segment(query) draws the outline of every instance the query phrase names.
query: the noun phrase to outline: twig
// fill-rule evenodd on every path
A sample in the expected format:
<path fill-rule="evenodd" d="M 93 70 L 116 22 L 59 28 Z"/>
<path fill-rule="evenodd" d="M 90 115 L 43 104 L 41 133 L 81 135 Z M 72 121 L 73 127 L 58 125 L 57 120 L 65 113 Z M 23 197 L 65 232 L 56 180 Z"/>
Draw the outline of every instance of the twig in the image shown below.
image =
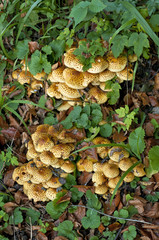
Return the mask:
<path fill-rule="evenodd" d="M 77 207 L 81 207 L 95 211 L 100 214 L 114 219 L 118 219 L 128 221 L 137 222 L 145 224 L 152 224 L 152 223 L 140 220 L 132 219 L 118 217 L 112 216 L 101 212 L 95 209 L 82 205 L 72 205 L 70 206 Z"/>
<path fill-rule="evenodd" d="M 31 217 L 29 217 L 30 227 L 30 239 L 32 240 L 33 235 L 32 234 L 32 226 Z"/>

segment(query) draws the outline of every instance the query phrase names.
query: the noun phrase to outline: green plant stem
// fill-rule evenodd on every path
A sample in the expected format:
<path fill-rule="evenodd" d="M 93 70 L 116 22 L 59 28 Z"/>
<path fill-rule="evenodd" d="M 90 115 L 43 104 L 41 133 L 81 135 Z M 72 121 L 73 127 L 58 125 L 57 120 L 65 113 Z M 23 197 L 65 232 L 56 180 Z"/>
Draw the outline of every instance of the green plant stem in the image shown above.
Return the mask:
<path fill-rule="evenodd" d="M 136 61 L 133 73 L 133 77 L 132 84 L 131 92 L 135 91 L 134 90 L 135 81 L 135 77 L 138 66 L 138 61 Z"/>

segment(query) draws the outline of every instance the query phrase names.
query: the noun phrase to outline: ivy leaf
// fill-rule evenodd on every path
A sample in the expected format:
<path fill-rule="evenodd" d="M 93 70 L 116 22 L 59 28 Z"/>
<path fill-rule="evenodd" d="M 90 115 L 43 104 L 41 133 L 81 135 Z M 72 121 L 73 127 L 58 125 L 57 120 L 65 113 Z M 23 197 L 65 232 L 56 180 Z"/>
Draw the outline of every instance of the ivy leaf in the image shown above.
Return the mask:
<path fill-rule="evenodd" d="M 129 39 L 128 46 L 129 47 L 133 46 L 134 47 L 134 51 L 137 56 L 140 57 L 143 52 L 143 48 L 149 48 L 149 43 L 147 34 L 146 34 L 142 32 L 139 33 L 139 34 L 135 32 L 136 33 L 132 33 Z"/>
<path fill-rule="evenodd" d="M 154 174 L 158 172 L 159 172 L 159 159 L 158 161 L 159 157 L 158 158 L 159 154 L 159 146 L 153 146 L 150 150 L 148 154 L 149 162 L 149 166 L 146 170 L 147 176 L 150 177 Z"/>
<path fill-rule="evenodd" d="M 90 228 L 95 229 L 93 228 L 98 228 L 100 224 L 100 217 L 97 213 L 97 212 L 92 209 L 93 210 L 89 209 L 87 211 L 87 215 L 86 213 L 87 216 L 82 218 L 81 222 L 84 228 L 86 229 Z"/>
<path fill-rule="evenodd" d="M 127 48 L 128 44 L 128 36 L 124 35 L 123 35 L 118 34 L 117 37 L 116 35 L 112 42 L 113 45 L 112 45 L 111 49 L 115 58 L 116 58 L 123 52 L 125 45 Z"/>
<path fill-rule="evenodd" d="M 37 220 L 38 222 L 38 220 L 40 217 L 40 212 L 35 210 L 31 208 L 29 208 L 26 212 L 26 217 L 27 215 L 26 220 L 26 221 L 29 225 L 30 224 L 30 220 L 31 218 L 31 223 L 34 224 Z"/>
<path fill-rule="evenodd" d="M 77 5 L 72 8 L 70 15 L 70 17 L 74 18 L 75 22 L 75 26 L 85 19 L 86 16 L 88 11 L 88 7 L 90 4 L 91 3 L 87 1 L 83 1 L 77 4 Z"/>
<path fill-rule="evenodd" d="M 89 6 L 89 10 L 95 13 L 97 13 L 101 11 L 106 8 L 106 7 L 105 3 L 104 5 L 102 1 L 98 0 L 99 1 L 93 0 L 92 0 L 90 5 Z"/>
<path fill-rule="evenodd" d="M 129 142 L 130 147 L 133 153 L 140 159 L 141 159 L 140 154 L 144 151 L 145 147 L 145 144 L 144 139 L 145 133 L 144 129 L 141 128 L 143 127 L 138 127 L 137 129 L 130 133 L 128 140 Z"/>

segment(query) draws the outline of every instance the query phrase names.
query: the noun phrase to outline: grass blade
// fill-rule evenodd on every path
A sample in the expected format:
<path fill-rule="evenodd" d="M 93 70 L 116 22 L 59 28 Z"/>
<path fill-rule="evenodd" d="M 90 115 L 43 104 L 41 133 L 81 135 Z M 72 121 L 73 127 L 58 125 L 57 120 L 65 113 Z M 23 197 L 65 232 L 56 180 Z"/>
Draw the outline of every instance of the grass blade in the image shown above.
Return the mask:
<path fill-rule="evenodd" d="M 132 13 L 130 14 L 133 14 L 135 18 L 141 25 L 149 36 L 159 48 L 159 39 L 155 33 L 151 28 L 144 18 L 142 16 L 135 7 L 128 2 L 127 1 L 123 1 L 125 2 L 122 2 L 123 6 L 130 12 Z"/>
<path fill-rule="evenodd" d="M 133 73 L 133 77 L 132 84 L 131 92 L 133 92 L 135 83 L 135 77 L 138 66 L 138 61 L 136 61 Z"/>

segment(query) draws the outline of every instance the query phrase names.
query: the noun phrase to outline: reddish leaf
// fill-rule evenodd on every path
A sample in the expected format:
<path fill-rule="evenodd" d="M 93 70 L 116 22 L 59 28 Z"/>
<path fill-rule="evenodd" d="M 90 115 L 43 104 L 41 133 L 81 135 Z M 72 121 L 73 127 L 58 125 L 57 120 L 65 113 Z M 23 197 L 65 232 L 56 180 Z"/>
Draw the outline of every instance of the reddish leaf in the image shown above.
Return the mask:
<path fill-rule="evenodd" d="M 15 139 L 20 138 L 20 134 L 18 130 L 12 127 L 7 128 L 9 129 L 2 129 L 1 132 L 7 140 L 12 140 L 10 139 L 15 140 L 17 140 Z"/>
<path fill-rule="evenodd" d="M 157 73 L 155 77 L 155 83 L 154 88 L 155 90 L 159 90 L 159 73 Z"/>
<path fill-rule="evenodd" d="M 32 41 L 28 43 L 29 47 L 29 49 L 30 53 L 34 53 L 38 48 L 39 50 L 39 46 L 38 42 Z"/>
<path fill-rule="evenodd" d="M 28 202 L 28 198 L 22 191 L 18 190 L 14 195 L 15 202 L 18 204 L 22 203 L 20 202 L 24 203 Z"/>
<path fill-rule="evenodd" d="M 102 234 L 105 229 L 104 224 L 103 226 L 102 222 L 98 228 L 99 232 Z"/>
<path fill-rule="evenodd" d="M 72 128 L 67 130 L 64 132 L 64 134 L 65 138 L 70 137 L 77 140 L 78 141 L 79 141 L 83 140 L 86 136 L 85 130 L 83 129 Z"/>
<path fill-rule="evenodd" d="M 88 157 L 94 161 L 98 161 L 98 157 L 97 153 L 96 148 L 91 148 L 86 150 L 85 150 L 79 153 L 82 159 L 88 158 Z M 92 142 L 82 142 L 79 146 L 80 149 L 84 147 L 86 147 L 94 145 Z"/>
<path fill-rule="evenodd" d="M 144 214 L 145 216 L 153 218 L 159 218 L 159 202 L 155 202 L 154 204 L 149 211 L 146 211 L 148 212 Z"/>
<path fill-rule="evenodd" d="M 78 189 L 78 190 L 84 193 L 86 193 L 87 190 L 91 190 L 93 194 L 95 190 L 95 187 L 94 186 L 90 186 L 78 185 L 77 185 L 72 186 Z"/>
<path fill-rule="evenodd" d="M 5 203 L 3 207 L 5 208 L 6 213 L 9 213 L 13 211 L 15 207 L 19 206 L 15 203 L 13 202 L 8 202 L 6 203 Z"/>
<path fill-rule="evenodd" d="M 145 124 L 145 128 L 146 134 L 147 136 L 152 137 L 154 133 L 154 127 L 152 123 L 150 122 L 149 122 Z"/>
<path fill-rule="evenodd" d="M 144 210 L 144 206 L 147 201 L 144 199 L 140 197 L 136 196 L 135 196 L 133 200 L 129 200 L 129 204 L 134 205 L 138 210 L 139 214 L 143 214 Z"/>
<path fill-rule="evenodd" d="M 121 225 L 119 222 L 115 222 L 111 224 L 108 226 L 108 227 L 110 231 L 115 231 L 119 229 L 120 229 Z"/>
<path fill-rule="evenodd" d="M 153 114 L 149 113 L 148 115 L 150 119 L 150 120 L 155 119 L 159 125 L 159 114 Z"/>
<path fill-rule="evenodd" d="M 8 128 L 8 124 L 7 123 L 3 118 L 4 117 L 0 116 L 0 127 L 3 128 Z"/>
<path fill-rule="evenodd" d="M 60 217 L 59 216 L 59 221 L 62 222 L 67 218 L 67 211 L 64 211 Z"/>
<path fill-rule="evenodd" d="M 155 96 L 149 96 L 149 100 L 152 106 L 154 107 L 159 106 L 158 100 L 157 100 Z"/>
<path fill-rule="evenodd" d="M 13 170 L 10 170 L 6 172 L 4 176 L 4 180 L 3 180 L 5 185 L 9 187 L 13 187 L 14 185 L 14 180 L 12 178 Z"/>
<path fill-rule="evenodd" d="M 36 240 L 48 240 L 47 236 L 43 233 L 39 231 L 37 235 L 36 236 Z"/>
<path fill-rule="evenodd" d="M 66 194 L 57 201 L 57 204 L 68 201 L 71 199 L 71 195 L 70 192 L 67 192 Z"/>
<path fill-rule="evenodd" d="M 116 130 L 113 135 L 113 140 L 115 143 L 119 143 L 125 141 L 127 138 L 127 136 L 123 135 L 126 133 L 122 132 L 118 133 Z"/>

